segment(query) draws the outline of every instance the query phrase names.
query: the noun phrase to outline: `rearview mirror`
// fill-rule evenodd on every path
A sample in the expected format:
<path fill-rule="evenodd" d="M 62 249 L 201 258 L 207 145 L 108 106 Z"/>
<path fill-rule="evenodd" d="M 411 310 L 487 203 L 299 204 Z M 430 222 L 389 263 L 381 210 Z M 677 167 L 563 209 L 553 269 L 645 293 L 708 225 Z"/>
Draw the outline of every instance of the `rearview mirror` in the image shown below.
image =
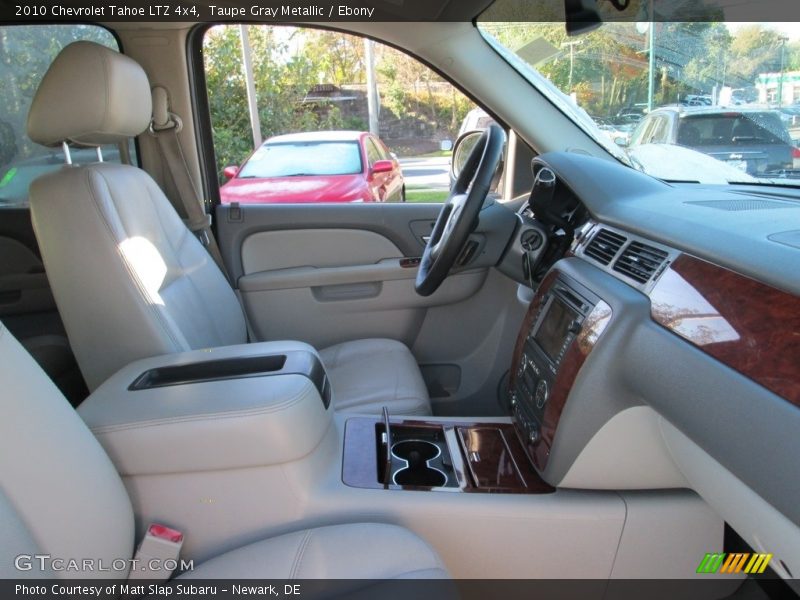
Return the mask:
<path fill-rule="evenodd" d="M 378 160 L 372 165 L 371 171 L 373 174 L 389 172 L 394 169 L 394 163 L 390 160 Z"/>
<path fill-rule="evenodd" d="M 233 166 L 228 166 L 223 169 L 223 174 L 225 178 L 229 180 L 234 178 L 237 174 L 239 170 L 239 166 L 231 165 Z"/>

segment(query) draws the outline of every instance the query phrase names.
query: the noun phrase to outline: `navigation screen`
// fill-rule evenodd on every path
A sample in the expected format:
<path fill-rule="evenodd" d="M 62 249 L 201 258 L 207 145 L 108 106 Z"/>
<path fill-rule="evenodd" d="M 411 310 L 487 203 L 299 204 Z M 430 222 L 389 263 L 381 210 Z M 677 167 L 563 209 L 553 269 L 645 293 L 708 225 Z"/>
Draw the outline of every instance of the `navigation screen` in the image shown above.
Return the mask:
<path fill-rule="evenodd" d="M 568 329 L 572 321 L 578 317 L 577 313 L 571 309 L 558 298 L 555 298 L 544 316 L 534 337 L 535 340 L 548 357 L 553 363 L 558 362 L 558 356 L 564 341 L 568 333 Z"/>

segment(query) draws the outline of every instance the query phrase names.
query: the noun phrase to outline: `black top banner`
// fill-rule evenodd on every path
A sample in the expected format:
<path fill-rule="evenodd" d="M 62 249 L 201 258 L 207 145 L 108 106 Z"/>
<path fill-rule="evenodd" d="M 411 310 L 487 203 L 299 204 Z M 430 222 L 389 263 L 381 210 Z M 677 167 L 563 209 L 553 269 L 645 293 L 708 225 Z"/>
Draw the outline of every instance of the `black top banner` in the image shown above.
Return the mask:
<path fill-rule="evenodd" d="M 364 0 L 157 0 L 151 1 L 130 0 L 0 0 L 0 22 L 181 22 L 190 23 L 213 22 L 252 22 L 319 23 L 343 21 L 472 21 L 478 18 L 484 21 L 513 22 L 558 22 L 631 21 L 685 22 L 690 21 L 789 22 L 800 21 L 800 3 L 796 0 Z"/>

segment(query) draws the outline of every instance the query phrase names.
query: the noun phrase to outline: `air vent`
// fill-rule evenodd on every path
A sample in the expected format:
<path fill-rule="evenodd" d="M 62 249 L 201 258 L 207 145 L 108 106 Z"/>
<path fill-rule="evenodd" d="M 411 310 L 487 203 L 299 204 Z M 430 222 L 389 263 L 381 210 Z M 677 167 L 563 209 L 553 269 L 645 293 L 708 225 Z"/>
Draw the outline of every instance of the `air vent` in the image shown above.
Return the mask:
<path fill-rule="evenodd" d="M 777 209 L 798 208 L 797 203 L 775 201 L 759 199 L 732 199 L 728 200 L 688 201 L 684 204 L 699 206 L 721 210 L 736 212 L 762 210 Z"/>
<path fill-rule="evenodd" d="M 594 237 L 584 251 L 584 255 L 592 258 L 604 265 L 608 265 L 627 240 L 628 239 L 623 236 L 606 229 L 601 229 Z"/>
<path fill-rule="evenodd" d="M 638 282 L 643 284 L 648 282 L 653 275 L 665 261 L 669 255 L 666 251 L 634 241 L 625 249 L 614 265 L 613 270 L 623 274 Z"/>

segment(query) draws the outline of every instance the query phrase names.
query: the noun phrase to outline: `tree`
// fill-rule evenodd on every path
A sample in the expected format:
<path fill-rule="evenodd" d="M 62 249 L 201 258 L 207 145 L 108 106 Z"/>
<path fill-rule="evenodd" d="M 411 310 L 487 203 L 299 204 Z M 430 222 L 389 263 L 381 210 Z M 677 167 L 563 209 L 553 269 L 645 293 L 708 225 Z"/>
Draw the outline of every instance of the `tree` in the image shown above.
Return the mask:
<path fill-rule="evenodd" d="M 302 31 L 304 41 L 302 54 L 307 61 L 313 65 L 313 69 L 318 76 L 320 83 L 329 83 L 339 86 L 346 84 L 365 83 L 365 69 L 363 40 L 355 36 L 324 30 L 307 29 Z"/>
<path fill-rule="evenodd" d="M 767 29 L 758 24 L 754 24 L 739 29 L 730 46 L 730 71 L 739 81 L 743 85 L 752 86 L 759 73 L 779 71 L 781 64 L 781 49 L 784 39 L 781 34 L 771 29 Z"/>
<path fill-rule="evenodd" d="M 314 62 L 300 38 L 299 52 L 293 52 L 292 47 L 297 45 L 298 30 L 263 26 L 249 26 L 249 35 L 254 61 L 254 78 L 263 138 L 289 132 L 338 128 L 341 124 L 341 117 L 337 109 L 320 112 L 300 109 L 301 104 L 309 90 L 317 81 L 322 62 Z M 204 41 L 205 73 L 218 171 L 231 164 L 240 164 L 253 150 L 247 106 L 245 82 L 241 58 L 241 43 L 238 26 L 221 25 L 210 29 Z"/>
<path fill-rule="evenodd" d="M 65 46 L 75 41 L 88 40 L 117 49 L 116 39 L 106 30 L 98 25 L 49 25 L 0 27 L 0 101 L 3 107 L 2 123 L 4 148 L 0 150 L 7 162 L 17 159 L 29 157 L 44 150 L 29 140 L 25 132 L 27 117 L 31 102 L 42 78 L 55 57 Z M 13 147 L 9 147 L 9 140 L 14 141 Z"/>
<path fill-rule="evenodd" d="M 259 25 L 248 27 L 254 65 L 253 73 L 263 138 L 290 132 L 346 128 L 366 128 L 361 118 L 351 112 L 344 117 L 336 102 L 309 98 L 309 93 L 319 84 L 331 84 L 338 87 L 364 84 L 365 77 L 363 40 L 356 36 L 307 28 Z M 386 111 L 403 123 L 418 125 L 428 132 L 442 132 L 452 138 L 466 114 L 474 105 L 438 75 L 414 58 L 387 46 L 376 45 L 376 67 L 382 104 Z M 220 171 L 227 165 L 241 163 L 252 150 L 245 82 L 241 64 L 241 45 L 238 26 L 219 25 L 210 29 L 205 38 L 203 52 L 217 166 Z"/>

